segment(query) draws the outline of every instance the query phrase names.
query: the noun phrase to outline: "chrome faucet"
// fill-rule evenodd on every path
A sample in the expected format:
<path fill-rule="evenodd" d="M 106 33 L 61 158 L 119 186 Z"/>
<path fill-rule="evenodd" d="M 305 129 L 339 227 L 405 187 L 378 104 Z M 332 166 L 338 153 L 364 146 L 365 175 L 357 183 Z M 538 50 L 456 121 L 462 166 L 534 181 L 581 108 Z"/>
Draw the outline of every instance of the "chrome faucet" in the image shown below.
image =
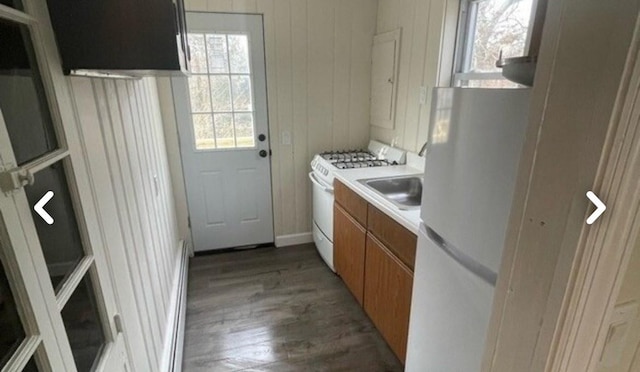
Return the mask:
<path fill-rule="evenodd" d="M 425 154 L 427 149 L 428 141 L 426 141 L 423 145 L 418 153 L 418 156 L 423 157 Z"/>

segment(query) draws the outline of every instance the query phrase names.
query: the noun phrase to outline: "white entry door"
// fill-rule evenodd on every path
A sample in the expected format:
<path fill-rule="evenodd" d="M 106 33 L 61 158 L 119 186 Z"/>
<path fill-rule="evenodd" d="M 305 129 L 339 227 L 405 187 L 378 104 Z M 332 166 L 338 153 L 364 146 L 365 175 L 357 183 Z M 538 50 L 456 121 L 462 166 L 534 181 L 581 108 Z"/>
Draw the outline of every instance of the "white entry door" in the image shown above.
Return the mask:
<path fill-rule="evenodd" d="M 86 194 L 87 188 L 80 186 L 85 162 L 79 151 L 74 123 L 62 120 L 60 101 L 69 101 L 68 93 L 62 86 L 65 82 L 61 71 L 50 66 L 47 62 L 55 58 L 51 53 L 52 32 L 46 19 L 39 19 L 46 11 L 46 3 L 32 0 L 2 2 L 0 6 L 0 281 L 0 370 L 5 371 L 125 371 L 129 368 L 106 260 L 103 249 L 93 244 L 89 235 L 91 197 Z M 43 204 L 43 210 L 49 215 L 38 214 L 36 206 L 45 195 L 50 195 Z"/>
<path fill-rule="evenodd" d="M 200 251 L 269 243 L 274 241 L 272 204 L 270 154 L 267 111 L 265 65 L 262 15 L 225 14 L 188 12 L 187 19 L 192 75 L 188 78 L 172 78 L 172 85 L 179 131 L 181 152 L 194 249 Z"/>

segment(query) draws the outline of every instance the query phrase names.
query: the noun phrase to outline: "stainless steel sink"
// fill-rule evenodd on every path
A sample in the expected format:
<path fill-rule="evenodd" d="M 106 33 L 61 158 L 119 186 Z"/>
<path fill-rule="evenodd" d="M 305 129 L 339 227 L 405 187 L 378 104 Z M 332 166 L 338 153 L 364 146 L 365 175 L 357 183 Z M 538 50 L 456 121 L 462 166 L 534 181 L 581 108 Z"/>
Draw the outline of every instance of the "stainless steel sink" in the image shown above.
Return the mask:
<path fill-rule="evenodd" d="M 357 180 L 392 203 L 400 209 L 416 209 L 420 207 L 422 194 L 422 178 L 417 176 L 402 176 L 398 177 L 394 177 L 367 179 Z"/>

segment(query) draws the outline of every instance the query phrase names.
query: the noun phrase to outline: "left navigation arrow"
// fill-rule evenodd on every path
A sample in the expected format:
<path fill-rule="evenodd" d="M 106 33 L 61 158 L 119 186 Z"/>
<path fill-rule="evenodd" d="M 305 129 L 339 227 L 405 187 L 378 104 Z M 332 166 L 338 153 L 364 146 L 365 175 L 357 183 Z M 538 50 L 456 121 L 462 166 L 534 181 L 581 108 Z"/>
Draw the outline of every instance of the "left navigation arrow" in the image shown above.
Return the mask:
<path fill-rule="evenodd" d="M 52 199 L 54 195 L 54 191 L 47 191 L 44 195 L 34 206 L 34 210 L 47 224 L 51 225 L 55 222 L 51 215 L 44 210 L 44 206 Z"/>

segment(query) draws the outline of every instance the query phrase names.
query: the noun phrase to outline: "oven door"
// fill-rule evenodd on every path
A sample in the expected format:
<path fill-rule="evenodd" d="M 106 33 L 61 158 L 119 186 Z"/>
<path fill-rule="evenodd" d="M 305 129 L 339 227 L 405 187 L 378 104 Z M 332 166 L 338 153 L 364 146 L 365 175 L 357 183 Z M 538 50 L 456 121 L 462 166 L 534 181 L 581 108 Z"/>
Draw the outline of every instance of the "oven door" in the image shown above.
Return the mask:
<path fill-rule="evenodd" d="M 313 185 L 313 219 L 318 227 L 331 242 L 333 242 L 333 206 L 334 200 L 333 187 L 324 182 L 317 177 L 314 172 L 310 172 L 309 177 Z"/>

